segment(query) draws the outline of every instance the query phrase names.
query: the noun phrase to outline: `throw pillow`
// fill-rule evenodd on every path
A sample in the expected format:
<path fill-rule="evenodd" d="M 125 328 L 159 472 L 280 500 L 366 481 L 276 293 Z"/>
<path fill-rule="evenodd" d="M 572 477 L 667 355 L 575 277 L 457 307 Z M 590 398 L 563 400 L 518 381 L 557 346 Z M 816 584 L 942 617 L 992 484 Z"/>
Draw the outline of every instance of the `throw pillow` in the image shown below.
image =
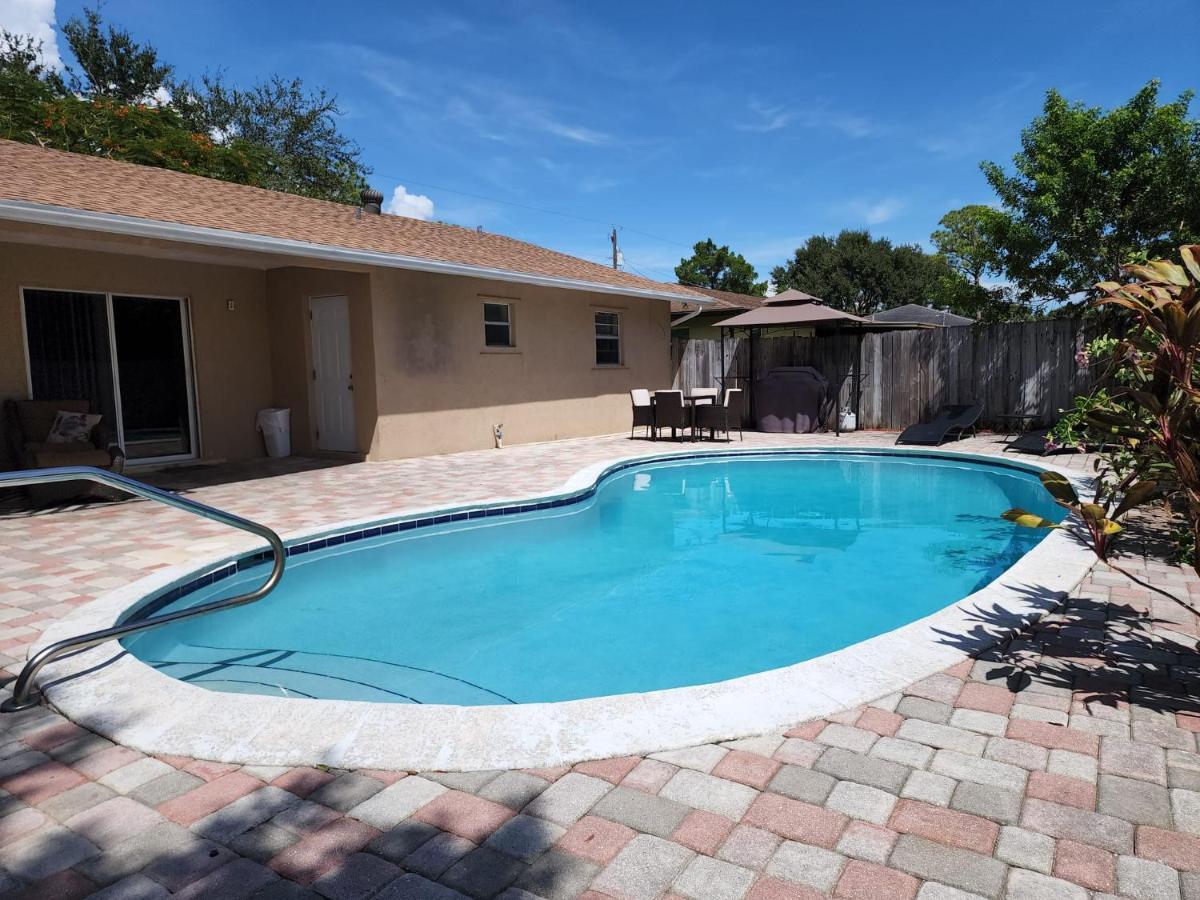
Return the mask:
<path fill-rule="evenodd" d="M 103 417 L 98 414 L 80 413 L 58 410 L 55 421 L 46 439 L 47 443 L 88 443 L 93 429 Z"/>

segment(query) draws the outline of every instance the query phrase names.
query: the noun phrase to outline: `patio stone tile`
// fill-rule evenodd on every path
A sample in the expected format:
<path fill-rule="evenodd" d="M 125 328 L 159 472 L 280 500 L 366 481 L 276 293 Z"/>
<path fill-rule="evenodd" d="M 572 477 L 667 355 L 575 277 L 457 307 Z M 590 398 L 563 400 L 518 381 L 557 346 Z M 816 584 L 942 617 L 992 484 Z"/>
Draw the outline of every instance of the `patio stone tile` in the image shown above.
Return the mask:
<path fill-rule="evenodd" d="M 623 786 L 643 791 L 647 793 L 656 794 L 674 775 L 678 771 L 679 767 L 653 759 L 644 759 L 620 782 Z"/>
<path fill-rule="evenodd" d="M 1139 825 L 1152 825 L 1167 828 L 1171 823 L 1171 808 L 1169 795 L 1166 788 L 1144 782 L 1112 775 L 1102 774 L 1099 781 L 1099 799 L 1098 808 L 1100 812 Z"/>
<path fill-rule="evenodd" d="M 309 801 L 298 801 L 286 807 L 271 818 L 270 824 L 302 836 L 317 830 L 340 817 L 336 811 Z"/>
<path fill-rule="evenodd" d="M 563 776 L 527 805 L 523 810 L 525 814 L 548 820 L 567 827 L 578 820 L 613 788 L 607 781 L 576 773 L 570 773 Z"/>
<path fill-rule="evenodd" d="M 1098 758 L 1085 754 L 1081 754 L 1058 749 L 1049 751 L 1046 769 L 1052 774 L 1061 775 L 1094 783 L 1098 780 Z"/>
<path fill-rule="evenodd" d="M 754 885 L 746 896 L 746 900 L 821 900 L 828 895 L 812 888 L 768 876 L 759 879 Z"/>
<path fill-rule="evenodd" d="M 581 894 L 600 870 L 598 866 L 577 856 L 552 850 L 544 854 L 518 878 L 515 887 L 547 900 L 573 900 Z"/>
<path fill-rule="evenodd" d="M 717 853 L 717 857 L 743 867 L 757 870 L 764 867 L 782 841 L 778 835 L 766 830 L 747 825 L 737 825 Z"/>
<path fill-rule="evenodd" d="M 1117 872 L 1118 890 L 1122 895 L 1140 900 L 1177 900 L 1181 897 L 1179 876 L 1174 870 L 1163 864 L 1131 856 L 1120 856 L 1117 861 Z"/>
<path fill-rule="evenodd" d="M 874 707 L 867 707 L 855 723 L 858 728 L 870 731 L 881 736 L 893 736 L 904 720 L 902 715 Z"/>
<path fill-rule="evenodd" d="M 16 773 L 0 781 L 0 787 L 13 796 L 30 805 L 35 806 L 82 783 L 86 780 L 84 776 L 72 769 L 56 761 L 46 761 Z"/>
<path fill-rule="evenodd" d="M 266 867 L 247 859 L 235 859 L 193 882 L 173 896 L 183 900 L 206 900 L 219 897 L 223 900 L 243 900 L 266 884 L 278 880 L 278 876 Z M 337 900 L 341 900 L 347 895 L 341 895 Z"/>
<path fill-rule="evenodd" d="M 90 896 L 94 885 L 74 870 L 63 870 L 48 876 L 27 887 L 19 896 L 19 900 L 75 900 Z"/>
<path fill-rule="evenodd" d="M 1177 829 L 1194 834 L 1200 834 L 1200 792 L 1181 789 L 1171 789 L 1170 796 L 1173 823 Z"/>
<path fill-rule="evenodd" d="M 838 748 L 831 748 L 823 754 L 814 767 L 818 771 L 830 775 L 840 780 L 854 781 L 894 793 L 898 793 L 912 771 L 908 766 L 873 757 L 855 753 Z"/>
<path fill-rule="evenodd" d="M 406 873 L 376 894 L 374 900 L 469 900 L 463 894 L 413 873 Z"/>
<path fill-rule="evenodd" d="M 901 835 L 888 863 L 892 866 L 924 880 L 939 882 L 966 891 L 988 897 L 998 897 L 1005 880 L 1007 868 L 1005 864 L 996 859 L 959 848 L 950 847 L 912 835 Z"/>
<path fill-rule="evenodd" d="M 785 740 L 782 734 L 769 734 L 729 741 L 720 743 L 722 747 L 731 750 L 738 750 L 764 757 L 773 757 Z M 1200 728 L 1199 721 L 1196 728 Z"/>
<path fill-rule="evenodd" d="M 264 864 L 300 839 L 300 835 L 268 823 L 264 823 L 233 838 L 229 845 L 232 850 L 242 856 Z"/>
<path fill-rule="evenodd" d="M 1021 820 L 1021 826 L 1058 838 L 1063 838 L 1100 847 L 1115 853 L 1128 853 L 1132 851 L 1134 827 L 1131 823 L 1106 815 L 1040 800 L 1031 799 L 1026 801 Z"/>
<path fill-rule="evenodd" d="M 502 804 L 517 812 L 549 786 L 549 781 L 518 771 L 508 771 L 502 773 L 490 782 L 477 793 L 481 798 Z"/>
<path fill-rule="evenodd" d="M 1081 887 L 1066 881 L 1026 870 L 1015 869 L 1010 876 L 1006 897 L 1012 900 L 1088 900 L 1088 892 Z"/>
<path fill-rule="evenodd" d="M 1189 834 L 1174 832 L 1150 826 L 1142 826 L 1137 829 L 1136 842 L 1136 851 L 1138 856 L 1164 863 L 1180 871 L 1200 872 L 1200 838 Z"/>
<path fill-rule="evenodd" d="M 651 835 L 637 835 L 594 880 L 592 886 L 598 891 L 631 900 L 654 900 L 664 893 L 696 855 L 684 847 Z"/>
<path fill-rule="evenodd" d="M 1009 725 L 1007 737 L 1017 740 L 1021 740 L 1050 749 L 1063 749 L 1095 756 L 1099 749 L 1099 738 L 1095 735 L 1064 727 L 1028 720 L 1012 719 Z"/>
<path fill-rule="evenodd" d="M 1011 825 L 1018 821 L 1024 797 L 1021 792 L 965 781 L 959 783 L 955 789 L 949 806 L 958 811 L 988 818 L 1000 823 Z"/>
<path fill-rule="evenodd" d="M 837 884 L 834 896 L 848 900 L 911 900 L 916 897 L 920 882 L 912 876 L 874 863 L 852 860 L 846 866 Z"/>
<path fill-rule="evenodd" d="M 317 788 L 308 795 L 308 799 L 344 813 L 348 812 L 382 791 L 384 787 L 380 781 L 351 772 L 348 772 Z"/>
<path fill-rule="evenodd" d="M 869 755 L 878 758 L 894 762 L 917 769 L 925 768 L 936 752 L 930 747 L 900 738 L 882 737 L 872 748 Z"/>
<path fill-rule="evenodd" d="M 56 756 L 59 761 L 69 763 L 74 769 L 90 779 L 95 780 L 115 770 L 144 757 L 141 753 L 125 747 L 112 745 L 110 741 L 104 741 L 108 747 L 73 761 Z"/>
<path fill-rule="evenodd" d="M 545 820 L 521 815 L 517 815 L 501 826 L 487 838 L 484 845 L 528 864 L 532 862 L 566 833 L 566 829 Z"/>
<path fill-rule="evenodd" d="M 0 819 L 0 847 L 12 842 L 44 826 L 51 824 L 52 820 L 42 812 L 30 807 L 24 807 L 19 810 Z"/>
<path fill-rule="evenodd" d="M 715 745 L 708 744 L 695 747 L 651 754 L 649 758 L 681 767 L 706 773 L 711 772 L 716 765 L 729 751 L 725 748 Z"/>
<path fill-rule="evenodd" d="M 558 851 L 575 855 L 601 866 L 607 865 L 638 833 L 627 826 L 601 818 L 589 815 L 570 826 L 557 842 L 555 846 Z"/>
<path fill-rule="evenodd" d="M 349 809 L 347 815 L 381 830 L 389 829 L 447 791 L 444 786 L 418 776 L 411 776 L 377 792 L 373 792 L 368 799 Z M 309 796 L 314 803 L 317 792 Z"/>
<path fill-rule="evenodd" d="M 1053 873 L 1056 877 L 1068 880 L 1090 890 L 1106 892 L 1115 892 L 1117 888 L 1116 871 L 1116 856 L 1102 849 L 1065 839 L 1057 842 Z"/>
<path fill-rule="evenodd" d="M 905 834 L 912 834 L 950 846 L 958 847 L 986 855 L 992 854 L 999 834 L 999 825 L 983 818 L 912 800 L 900 800 L 888 823 L 892 830 Z"/>
<path fill-rule="evenodd" d="M 967 681 L 954 702 L 954 707 L 974 710 L 1006 716 L 1014 705 L 1014 694 L 1001 685 Z"/>
<path fill-rule="evenodd" d="M 526 868 L 525 863 L 482 845 L 471 851 L 447 870 L 440 879 L 443 884 L 473 897 L 493 897 L 514 882 Z"/>
<path fill-rule="evenodd" d="M 986 746 L 987 740 L 986 736 L 951 726 L 914 719 L 907 719 L 897 732 L 897 737 L 936 748 L 953 750 L 968 755 L 981 756 Z"/>
<path fill-rule="evenodd" d="M 1001 828 L 995 852 L 996 858 L 1015 866 L 1026 868 L 1049 875 L 1054 869 L 1056 842 L 1048 836 L 1014 826 L 1005 826 Z"/>
<path fill-rule="evenodd" d="M 804 767 L 811 767 L 825 751 L 826 747 L 817 743 L 798 738 L 786 738 L 782 744 L 777 748 L 773 756 L 782 763 Z"/>
<path fill-rule="evenodd" d="M 417 811 L 413 816 L 418 820 L 468 839 L 477 844 L 481 843 L 499 827 L 513 817 L 513 811 L 507 807 L 458 790 L 450 790 L 440 795 Z"/>
<path fill-rule="evenodd" d="M 726 818 L 704 810 L 691 810 L 670 836 L 671 840 L 699 853 L 712 857 L 724 843 L 736 824 Z"/>
<path fill-rule="evenodd" d="M 866 753 L 879 737 L 876 733 L 848 725 L 831 722 L 820 733 L 814 740 L 818 743 L 860 753 Z"/>
<path fill-rule="evenodd" d="M 436 827 L 410 819 L 401 821 L 392 829 L 375 838 L 367 847 L 369 851 L 395 863 L 399 863 L 425 843 L 440 833 Z"/>
<path fill-rule="evenodd" d="M 269 867 L 286 878 L 307 886 L 342 863 L 344 859 L 361 849 L 378 836 L 380 832 L 364 823 L 347 818 L 340 818 L 304 837 L 270 860 Z"/>
<path fill-rule="evenodd" d="M 448 788 L 468 793 L 477 793 L 498 776 L 498 771 L 474 771 L 472 772 L 429 772 L 423 773 L 422 777 L 440 784 Z"/>
<path fill-rule="evenodd" d="M 237 835 L 270 819 L 284 810 L 301 802 L 297 796 L 277 787 L 265 786 L 240 798 L 194 823 L 190 828 L 196 833 L 215 841 L 227 842 Z"/>
<path fill-rule="evenodd" d="M 234 854 L 225 848 L 203 839 L 195 839 L 181 845 L 170 855 L 154 857 L 142 870 L 143 874 L 162 884 L 174 893 L 178 893 L 190 884 L 234 860 Z"/>
<path fill-rule="evenodd" d="M 837 784 L 825 803 L 826 808 L 844 813 L 852 818 L 882 825 L 886 824 L 897 801 L 896 795 L 868 786 L 846 781 Z"/>
<path fill-rule="evenodd" d="M 94 893 L 89 893 L 90 900 L 165 900 L 170 894 L 164 886 L 141 874 L 133 874 L 113 884 Z"/>
<path fill-rule="evenodd" d="M 236 771 L 230 772 L 204 784 L 187 793 L 160 804 L 157 808 L 162 815 L 182 825 L 188 826 L 261 787 L 262 782 Z"/>
<path fill-rule="evenodd" d="M 699 900 L 741 900 L 752 885 L 755 876 L 753 872 L 728 862 L 704 856 L 696 856 L 673 882 L 673 889 L 679 896 Z"/>
<path fill-rule="evenodd" d="M 848 857 L 882 864 L 886 861 L 898 837 L 897 832 L 861 821 L 852 821 L 847 826 L 836 846 L 838 852 Z"/>
<path fill-rule="evenodd" d="M 1045 769 L 1051 752 L 1063 753 L 1068 751 L 1049 751 L 1043 747 L 1027 742 L 996 736 L 989 740 L 984 754 L 985 758 L 1014 765 L 1032 771 Z M 1096 759 L 1092 757 L 1084 757 L 1092 760 L 1094 765 Z"/>
<path fill-rule="evenodd" d="M 809 741 L 813 741 L 817 735 L 821 732 L 828 723 L 822 719 L 817 719 L 796 725 L 789 729 L 784 733 L 786 738 L 795 738 Z"/>
<path fill-rule="evenodd" d="M 1028 773 L 1019 767 L 979 757 L 942 749 L 936 752 L 930 766 L 932 771 L 958 780 L 964 780 L 1016 791 L 1024 791 Z"/>
<path fill-rule="evenodd" d="M 1028 783 L 1027 795 L 1032 798 L 1047 800 L 1082 809 L 1091 810 L 1096 809 L 1097 795 L 1096 785 L 1091 782 L 1046 772 L 1031 772 Z M 1101 807 L 1101 812 L 1109 812 Z"/>
<path fill-rule="evenodd" d="M 604 779 L 614 785 L 620 784 L 623 779 L 642 761 L 640 757 L 631 756 L 616 758 L 590 761 L 576 764 L 572 770 L 582 774 Z"/>
<path fill-rule="evenodd" d="M 147 829 L 98 855 L 78 864 L 78 871 L 97 883 L 106 885 L 139 871 L 156 860 L 182 856 L 199 843 L 206 843 L 182 827 L 169 822 L 165 822 L 156 827 Z"/>
<path fill-rule="evenodd" d="M 961 691 L 963 684 L 962 680 L 944 673 L 940 673 L 917 682 L 904 689 L 903 694 L 915 696 L 948 704 L 952 704 Z"/>
<path fill-rule="evenodd" d="M 459 836 L 442 832 L 424 843 L 402 861 L 402 866 L 406 869 L 434 879 L 439 877 L 461 858 L 477 846 L 472 842 Z"/>
<path fill-rule="evenodd" d="M 681 769 L 658 793 L 658 798 L 675 801 L 697 809 L 703 809 L 736 821 L 741 818 L 758 794 L 753 788 L 724 779 L 687 769 Z"/>
<path fill-rule="evenodd" d="M 305 766 L 291 769 L 278 777 L 270 784 L 288 791 L 302 798 L 306 797 L 317 789 L 334 780 L 337 776 L 332 773 Z"/>
<path fill-rule="evenodd" d="M 714 776 L 744 784 L 759 790 L 763 790 L 782 766 L 780 762 L 771 758 L 735 749 L 730 751 L 711 771 Z"/>
<path fill-rule="evenodd" d="M 765 793 L 758 796 L 743 819 L 744 823 L 768 830 L 794 841 L 800 841 L 829 849 L 835 846 L 848 821 L 845 815 L 816 806 L 774 794 Z"/>
<path fill-rule="evenodd" d="M 144 771 L 131 781 L 137 782 L 136 786 L 124 791 L 130 781 L 122 779 L 111 788 L 119 793 L 124 793 L 132 799 L 142 804 L 155 807 L 167 801 L 187 793 L 201 786 L 205 783 L 196 776 L 167 767 L 168 772 L 143 781 L 139 780 Z M 113 784 L 107 780 L 110 776 L 105 776 L 98 784 Z M 147 760 L 157 764 L 159 760 Z M 132 766 L 141 765 L 140 761 Z"/>
<path fill-rule="evenodd" d="M 100 848 L 109 848 L 163 821 L 163 817 L 158 813 L 127 798 L 118 796 L 76 814 L 63 824 Z"/>
<path fill-rule="evenodd" d="M 949 726 L 965 730 L 995 736 L 1004 735 L 1009 720 L 1006 716 L 972 709 L 956 709 L 950 719 Z"/>
<path fill-rule="evenodd" d="M 766 874 L 808 886 L 820 891 L 830 892 L 848 860 L 840 854 L 824 848 L 786 839 L 770 860 L 765 869 Z"/>
<path fill-rule="evenodd" d="M 1100 769 L 1104 772 L 1163 785 L 1167 784 L 1166 753 L 1160 748 L 1152 747 L 1136 742 L 1119 738 L 1105 737 L 1101 746 L 1099 760 Z"/>
<path fill-rule="evenodd" d="M 768 790 L 795 799 L 818 805 L 823 805 L 837 783 L 836 779 L 829 775 L 803 768 L 789 765 L 782 768 L 771 781 Z"/>
<path fill-rule="evenodd" d="M 600 800 L 591 810 L 591 815 L 629 826 L 638 831 L 664 838 L 669 837 L 691 811 L 689 807 L 666 796 L 666 788 L 657 796 L 623 787 L 616 787 Z M 682 769 L 676 777 L 688 774 L 701 778 L 711 777 Z"/>

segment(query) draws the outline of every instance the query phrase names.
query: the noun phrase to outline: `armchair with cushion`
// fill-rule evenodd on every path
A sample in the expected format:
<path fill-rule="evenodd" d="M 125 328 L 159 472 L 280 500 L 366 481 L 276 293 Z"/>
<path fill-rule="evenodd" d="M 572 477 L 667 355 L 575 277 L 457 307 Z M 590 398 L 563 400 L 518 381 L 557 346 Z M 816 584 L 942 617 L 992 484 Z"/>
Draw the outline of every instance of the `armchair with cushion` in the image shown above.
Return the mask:
<path fill-rule="evenodd" d="M 55 442 L 48 439 L 60 411 L 85 414 L 90 413 L 90 403 L 85 400 L 9 400 L 4 403 L 4 429 L 10 457 L 17 469 L 48 468 L 66 466 L 91 466 L 121 473 L 125 463 L 125 452 L 111 437 L 103 418 L 81 439 Z M 48 503 L 79 496 L 81 487 L 69 483 L 38 486 L 30 492 L 36 503 Z M 97 489 L 89 485 L 87 492 L 94 495 Z"/>

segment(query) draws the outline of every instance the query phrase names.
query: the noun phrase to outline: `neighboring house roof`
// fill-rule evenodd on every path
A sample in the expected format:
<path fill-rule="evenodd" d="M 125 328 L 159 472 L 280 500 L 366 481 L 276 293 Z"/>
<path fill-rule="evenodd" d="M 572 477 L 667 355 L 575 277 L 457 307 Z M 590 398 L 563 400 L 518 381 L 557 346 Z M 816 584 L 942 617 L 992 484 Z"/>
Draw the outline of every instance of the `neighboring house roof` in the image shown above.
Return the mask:
<path fill-rule="evenodd" d="M 705 303 L 707 297 L 684 286 L 658 282 L 504 236 L 461 227 L 383 214 L 361 213 L 354 207 L 157 168 L 0 140 L 0 219 L 28 222 L 345 262 L 457 274 L 612 293 Z"/>
<path fill-rule="evenodd" d="M 740 310 L 758 308 L 770 299 L 764 297 L 714 289 L 692 285 L 685 285 L 687 290 L 705 295 L 713 302 L 705 311 L 712 312 L 723 310 Z M 695 308 L 695 302 L 690 303 L 672 302 L 671 312 L 688 312 Z"/>
<path fill-rule="evenodd" d="M 970 318 L 948 312 L 941 311 L 917 304 L 908 304 L 876 313 L 868 317 L 874 321 L 901 324 L 919 324 L 949 327 L 972 325 L 976 321 Z"/>

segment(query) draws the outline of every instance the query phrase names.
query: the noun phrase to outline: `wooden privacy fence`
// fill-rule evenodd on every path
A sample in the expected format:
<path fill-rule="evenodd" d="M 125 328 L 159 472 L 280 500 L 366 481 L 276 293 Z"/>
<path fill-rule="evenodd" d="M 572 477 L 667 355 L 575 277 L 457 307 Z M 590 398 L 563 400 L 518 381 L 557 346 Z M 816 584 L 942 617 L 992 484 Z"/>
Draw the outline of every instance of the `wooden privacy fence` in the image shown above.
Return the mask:
<path fill-rule="evenodd" d="M 929 417 L 942 404 L 977 401 L 983 404 L 983 427 L 1007 427 L 998 417 L 1007 414 L 1034 414 L 1042 424 L 1049 424 L 1091 386 L 1090 374 L 1076 364 L 1075 355 L 1089 340 L 1079 319 L 1057 319 L 1032 322 L 872 333 L 861 337 L 862 377 L 858 408 L 860 428 L 897 429 Z M 752 370 L 749 337 L 672 340 L 673 385 L 684 390 L 699 387 L 748 387 L 751 370 L 756 381 L 778 366 L 811 366 L 822 372 L 839 394 L 839 408 L 852 407 L 853 373 L 857 364 L 859 335 L 812 337 L 756 337 Z"/>

